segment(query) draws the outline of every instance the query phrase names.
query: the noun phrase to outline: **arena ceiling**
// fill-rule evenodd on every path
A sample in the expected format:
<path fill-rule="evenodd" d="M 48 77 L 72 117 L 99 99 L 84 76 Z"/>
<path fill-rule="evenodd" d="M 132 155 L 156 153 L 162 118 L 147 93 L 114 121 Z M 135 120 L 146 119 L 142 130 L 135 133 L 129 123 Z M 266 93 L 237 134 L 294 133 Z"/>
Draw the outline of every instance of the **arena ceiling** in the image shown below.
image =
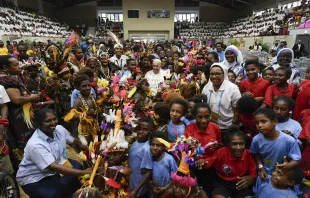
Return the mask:
<path fill-rule="evenodd" d="M 254 5 L 256 0 L 199 0 L 175 0 L 175 6 L 178 7 L 198 7 L 200 2 L 200 1 L 217 5 L 230 8 L 235 8 Z M 78 4 L 94 1 L 95 0 L 43 0 L 54 5 L 59 8 L 63 8 L 72 6 Z M 98 6 L 122 6 L 122 0 L 96 0 Z"/>

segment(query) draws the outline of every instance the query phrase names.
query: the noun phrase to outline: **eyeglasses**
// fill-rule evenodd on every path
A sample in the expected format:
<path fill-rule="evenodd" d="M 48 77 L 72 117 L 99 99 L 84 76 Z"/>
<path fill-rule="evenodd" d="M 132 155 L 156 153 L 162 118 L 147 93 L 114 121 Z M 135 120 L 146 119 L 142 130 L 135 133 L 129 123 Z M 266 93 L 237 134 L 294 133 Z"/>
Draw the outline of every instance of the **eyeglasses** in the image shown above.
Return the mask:
<path fill-rule="evenodd" d="M 218 77 L 222 75 L 224 73 L 210 73 L 210 77 L 214 76 Z"/>

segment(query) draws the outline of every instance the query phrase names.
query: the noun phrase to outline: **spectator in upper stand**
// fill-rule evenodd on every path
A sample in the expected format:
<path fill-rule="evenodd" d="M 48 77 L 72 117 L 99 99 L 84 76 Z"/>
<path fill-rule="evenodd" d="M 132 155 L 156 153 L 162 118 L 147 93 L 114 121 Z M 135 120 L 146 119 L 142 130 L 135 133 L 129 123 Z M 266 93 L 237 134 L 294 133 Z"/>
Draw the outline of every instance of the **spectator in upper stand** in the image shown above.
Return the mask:
<path fill-rule="evenodd" d="M 287 42 L 283 40 L 283 41 L 280 42 L 280 45 L 277 49 L 278 53 L 281 49 L 286 48 L 287 48 Z"/>
<path fill-rule="evenodd" d="M 297 42 L 293 47 L 294 54 L 294 58 L 295 58 L 299 59 L 302 55 L 303 51 L 304 53 L 304 48 L 305 48 L 304 44 L 301 43 L 301 40 L 298 40 L 298 44 Z"/>
<path fill-rule="evenodd" d="M 222 43 L 218 42 L 216 45 L 216 51 L 218 55 L 220 63 L 221 62 L 225 61 L 224 60 L 224 56 L 225 56 L 222 46 Z"/>
<path fill-rule="evenodd" d="M 0 41 L 0 56 L 7 55 L 8 55 L 8 50 L 4 45 L 4 43 L 1 39 Z"/>

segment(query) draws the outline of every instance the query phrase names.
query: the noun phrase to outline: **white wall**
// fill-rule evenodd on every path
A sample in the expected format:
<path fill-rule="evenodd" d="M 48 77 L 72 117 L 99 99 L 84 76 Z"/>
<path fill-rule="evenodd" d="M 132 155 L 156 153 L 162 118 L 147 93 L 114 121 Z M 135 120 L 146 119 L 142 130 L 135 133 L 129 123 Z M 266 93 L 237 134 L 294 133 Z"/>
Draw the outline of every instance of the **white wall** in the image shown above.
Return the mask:
<path fill-rule="evenodd" d="M 128 39 L 130 35 L 128 33 L 133 32 L 137 33 L 140 31 L 144 33 L 147 32 L 151 33 L 168 32 L 168 39 L 174 39 L 174 22 L 175 4 L 175 0 L 154 0 L 156 1 L 150 0 L 123 0 L 122 6 L 123 4 L 124 32 L 124 39 Z M 147 12 L 149 9 L 170 10 L 170 18 L 147 18 Z M 128 10 L 133 10 L 138 8 L 139 12 L 139 18 L 128 18 Z"/>

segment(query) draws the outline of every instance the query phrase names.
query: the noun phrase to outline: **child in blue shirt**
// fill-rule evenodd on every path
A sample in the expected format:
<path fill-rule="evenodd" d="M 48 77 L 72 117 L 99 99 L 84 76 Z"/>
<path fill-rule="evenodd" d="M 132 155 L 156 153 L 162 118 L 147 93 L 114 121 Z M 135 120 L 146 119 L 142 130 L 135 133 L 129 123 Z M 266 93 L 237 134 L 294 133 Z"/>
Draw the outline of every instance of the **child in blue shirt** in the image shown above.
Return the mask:
<path fill-rule="evenodd" d="M 273 110 L 265 108 L 261 108 L 256 111 L 254 115 L 255 116 L 256 126 L 259 132 L 259 134 L 254 137 L 249 151 L 253 154 L 258 166 L 260 178 L 263 180 L 268 180 L 268 175 L 271 175 L 277 163 L 282 163 L 286 157 L 291 159 L 291 161 L 278 166 L 286 170 L 290 169 L 298 165 L 301 158 L 301 153 L 298 145 L 296 140 L 292 137 L 284 133 L 280 132 L 275 129 L 277 122 L 277 117 Z"/>
<path fill-rule="evenodd" d="M 171 120 L 169 120 L 168 125 L 168 133 L 169 141 L 172 142 L 176 142 L 177 138 L 182 136 L 184 133 L 186 126 L 186 124 L 180 119 L 187 114 L 188 110 L 188 104 L 186 100 L 179 98 L 175 98 L 170 104 L 170 116 Z"/>
<path fill-rule="evenodd" d="M 166 148 L 164 144 L 163 144 L 157 139 L 160 138 L 166 141 L 167 141 L 167 135 L 159 131 L 154 131 L 150 136 L 151 152 L 153 161 L 152 182 L 152 193 L 151 197 L 154 198 L 160 197 L 163 192 L 167 189 L 171 180 L 171 174 L 172 172 L 176 172 L 178 168 L 176 163 L 173 157 L 169 154 L 165 152 Z"/>
<path fill-rule="evenodd" d="M 287 96 L 279 96 L 274 99 L 273 104 L 273 110 L 276 114 L 278 123 L 276 125 L 276 130 L 287 134 L 291 136 L 296 139 L 299 144 L 301 144 L 301 142 L 298 138 L 302 129 L 301 125 L 296 121 L 290 118 L 290 112 L 292 112 L 294 108 L 294 101 L 290 98 Z"/>
<path fill-rule="evenodd" d="M 131 193 L 131 197 L 149 197 L 149 189 L 150 191 L 149 184 L 151 179 L 152 173 L 152 158 L 150 150 L 150 145 L 148 140 L 150 134 L 153 129 L 153 121 L 149 118 L 144 118 L 140 120 L 140 121 L 137 127 L 137 139 L 130 148 L 128 161 L 129 163 L 129 167 L 132 171 L 130 176 L 129 183 Z"/>
<path fill-rule="evenodd" d="M 304 176 L 303 172 L 300 167 L 296 166 L 286 171 L 280 168 L 276 167 L 272 174 L 272 176 L 268 175 L 267 182 L 258 177 L 257 180 L 256 184 L 253 189 L 256 198 L 268 198 L 272 197 L 277 198 L 297 198 L 297 197 L 294 192 L 290 189 L 293 185 L 300 184 L 302 181 Z M 289 162 L 285 161 L 284 164 Z"/>

